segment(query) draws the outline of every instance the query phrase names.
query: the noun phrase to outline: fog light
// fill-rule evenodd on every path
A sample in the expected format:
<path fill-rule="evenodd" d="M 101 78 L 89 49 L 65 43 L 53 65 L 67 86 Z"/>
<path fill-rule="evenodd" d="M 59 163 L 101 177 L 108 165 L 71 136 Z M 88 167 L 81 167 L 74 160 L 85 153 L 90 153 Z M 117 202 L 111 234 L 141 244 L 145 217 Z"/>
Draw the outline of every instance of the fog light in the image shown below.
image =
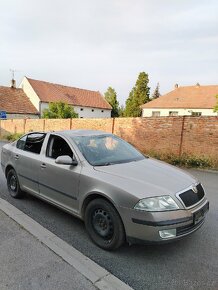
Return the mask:
<path fill-rule="evenodd" d="M 169 229 L 167 230 L 163 230 L 159 231 L 159 234 L 162 239 L 164 239 L 176 237 L 176 229 Z"/>

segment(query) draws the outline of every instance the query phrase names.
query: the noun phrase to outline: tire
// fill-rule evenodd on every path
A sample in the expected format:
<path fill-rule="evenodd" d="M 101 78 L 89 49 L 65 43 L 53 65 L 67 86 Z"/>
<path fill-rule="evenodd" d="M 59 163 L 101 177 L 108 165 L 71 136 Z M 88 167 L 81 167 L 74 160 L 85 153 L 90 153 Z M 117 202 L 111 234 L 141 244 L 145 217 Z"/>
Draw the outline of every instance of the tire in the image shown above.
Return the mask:
<path fill-rule="evenodd" d="M 90 237 L 94 243 L 103 249 L 108 250 L 114 250 L 120 247 L 124 243 L 125 239 L 125 233 L 124 229 L 123 224 L 119 215 L 113 205 L 104 199 L 99 198 L 91 201 L 86 208 L 85 213 L 85 223 L 86 229 Z"/>
<path fill-rule="evenodd" d="M 19 198 L 23 197 L 23 193 L 20 188 L 19 181 L 15 170 L 14 169 L 10 169 L 7 175 L 7 184 L 8 190 L 10 194 L 13 198 Z"/>

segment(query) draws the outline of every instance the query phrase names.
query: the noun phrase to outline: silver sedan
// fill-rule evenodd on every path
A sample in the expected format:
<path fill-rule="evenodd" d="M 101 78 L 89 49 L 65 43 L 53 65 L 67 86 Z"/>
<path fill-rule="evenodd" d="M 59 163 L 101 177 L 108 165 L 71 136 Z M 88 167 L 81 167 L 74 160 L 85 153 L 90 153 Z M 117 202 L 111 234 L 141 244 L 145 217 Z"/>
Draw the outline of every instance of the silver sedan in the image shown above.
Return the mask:
<path fill-rule="evenodd" d="M 203 187 L 199 181 L 185 172 L 177 168 L 145 156 L 128 143 L 114 135 L 99 131 L 85 130 L 46 132 L 32 132 L 25 135 L 16 141 L 3 147 L 1 155 L 1 165 L 7 179 L 8 190 L 12 197 L 17 198 L 22 197 L 24 192 L 31 194 L 60 208 L 84 221 L 88 234 L 95 244 L 106 250 L 112 250 L 118 248 L 126 241 L 130 244 L 139 242 L 148 243 L 158 243 L 176 240 L 188 235 L 197 230 L 204 222 L 209 206 Z"/>

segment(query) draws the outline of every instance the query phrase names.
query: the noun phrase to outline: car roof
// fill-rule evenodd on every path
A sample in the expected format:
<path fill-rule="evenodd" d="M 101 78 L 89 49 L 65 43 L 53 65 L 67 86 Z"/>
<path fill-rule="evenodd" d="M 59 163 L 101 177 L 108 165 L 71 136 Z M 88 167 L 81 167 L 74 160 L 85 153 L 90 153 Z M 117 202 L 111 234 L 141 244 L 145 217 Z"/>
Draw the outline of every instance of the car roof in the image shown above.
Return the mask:
<path fill-rule="evenodd" d="M 105 131 L 93 130 L 86 130 L 81 129 L 79 130 L 69 130 L 55 131 L 54 133 L 60 134 L 61 135 L 70 137 L 73 136 L 93 136 L 105 134 L 110 134 L 112 133 L 103 132 Z"/>

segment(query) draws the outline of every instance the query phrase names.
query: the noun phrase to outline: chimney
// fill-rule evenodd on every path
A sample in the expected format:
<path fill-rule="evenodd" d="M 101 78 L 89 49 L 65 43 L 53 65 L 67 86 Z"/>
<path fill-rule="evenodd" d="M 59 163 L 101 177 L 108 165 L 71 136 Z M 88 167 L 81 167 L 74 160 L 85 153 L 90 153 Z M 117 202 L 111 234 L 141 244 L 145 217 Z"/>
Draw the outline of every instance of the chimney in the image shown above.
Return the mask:
<path fill-rule="evenodd" d="M 199 82 L 198 84 L 197 82 L 196 87 L 199 88 L 200 86 Z"/>
<path fill-rule="evenodd" d="M 179 87 L 178 84 L 175 84 L 174 88 L 177 89 Z"/>
<path fill-rule="evenodd" d="M 11 88 L 16 89 L 16 82 L 13 78 L 11 81 Z"/>

